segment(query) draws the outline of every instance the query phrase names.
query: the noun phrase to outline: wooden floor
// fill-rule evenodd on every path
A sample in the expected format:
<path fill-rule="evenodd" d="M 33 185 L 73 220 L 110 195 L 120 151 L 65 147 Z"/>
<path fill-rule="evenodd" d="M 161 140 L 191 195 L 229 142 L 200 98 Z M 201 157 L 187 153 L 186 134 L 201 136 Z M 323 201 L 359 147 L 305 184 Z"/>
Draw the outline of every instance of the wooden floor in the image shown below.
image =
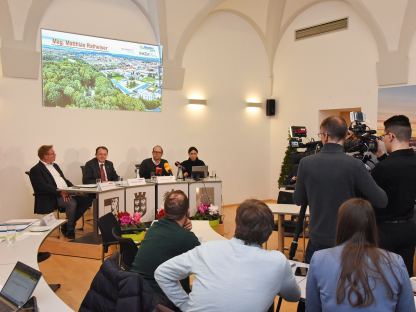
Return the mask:
<path fill-rule="evenodd" d="M 61 287 L 56 293 L 68 306 L 77 311 L 88 289 L 93 278 L 101 265 L 101 260 L 87 258 L 85 248 L 78 244 L 68 243 L 63 244 L 63 249 L 69 249 L 68 244 L 75 245 L 70 254 L 73 256 L 65 256 L 55 249 L 53 254 L 49 259 L 39 264 L 44 277 L 48 283 L 60 283 Z M 223 209 L 224 217 L 224 225 L 218 229 L 225 237 L 230 238 L 233 236 L 235 228 L 235 222 L 234 224 L 236 206 L 230 206 Z M 267 244 L 267 249 L 277 249 L 277 232 L 273 232 Z M 58 240 L 57 235 L 51 234 L 51 237 L 47 239 L 41 249 L 45 250 L 48 243 L 56 244 L 56 240 L 67 242 L 67 240 L 61 236 Z M 296 311 L 297 303 L 292 303 L 284 302 L 280 311 Z M 297 254 L 295 258 L 299 259 L 303 259 L 303 242 L 299 239 L 299 245 Z M 84 231 L 91 231 L 91 226 L 86 222 Z M 285 238 L 285 246 L 289 246 L 292 238 Z M 76 236 L 80 235 L 81 231 L 77 231 Z M 87 215 L 86 219 L 90 219 Z"/>

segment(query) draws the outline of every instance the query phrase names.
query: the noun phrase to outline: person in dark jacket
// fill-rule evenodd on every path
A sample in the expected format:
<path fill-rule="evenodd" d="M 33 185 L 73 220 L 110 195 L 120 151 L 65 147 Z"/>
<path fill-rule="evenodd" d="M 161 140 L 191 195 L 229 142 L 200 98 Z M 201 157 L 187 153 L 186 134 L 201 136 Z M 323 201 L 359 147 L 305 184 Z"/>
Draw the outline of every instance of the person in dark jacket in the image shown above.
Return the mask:
<path fill-rule="evenodd" d="M 52 145 L 42 145 L 38 150 L 38 154 L 40 161 L 35 166 L 30 169 L 29 175 L 34 192 L 35 200 L 35 213 L 40 214 L 52 213 L 56 209 L 65 210 L 67 216 L 68 222 L 61 228 L 63 233 L 68 239 L 75 239 L 75 226 L 76 222 L 90 206 L 93 200 L 88 196 L 72 196 L 65 191 L 60 191 L 57 189 L 63 189 L 73 185 L 64 175 L 59 166 L 55 163 L 56 155 Z"/>
<path fill-rule="evenodd" d="M 168 161 L 162 158 L 163 154 L 163 149 L 160 145 L 155 145 L 152 150 L 152 158 L 147 158 L 141 162 L 139 172 L 141 178 L 150 179 L 153 175 L 158 176 L 167 176 L 172 175 L 172 170 L 169 165 Z"/>
<path fill-rule="evenodd" d="M 91 312 L 95 311 L 110 312 L 118 311 L 129 312 L 144 312 L 153 311 L 154 306 L 158 303 L 153 296 L 153 290 L 139 274 L 121 270 L 118 266 L 118 260 L 119 254 L 117 253 L 104 261 L 92 282 L 90 288 L 82 302 L 79 311 L 82 312 Z"/>
<path fill-rule="evenodd" d="M 83 180 L 82 178 L 84 184 L 95 184 L 98 178 L 101 182 L 112 181 L 117 181 L 119 177 L 114 167 L 112 162 L 107 160 L 108 152 L 108 148 L 104 146 L 100 146 L 96 148 L 95 157 L 87 162 L 84 167 L 83 174 Z"/>
<path fill-rule="evenodd" d="M 191 177 L 192 175 L 192 167 L 195 166 L 205 166 L 205 165 L 204 161 L 200 160 L 198 157 L 198 150 L 197 148 L 192 146 L 188 150 L 188 156 L 189 156 L 188 160 L 183 161 L 181 164 L 183 168 L 183 173 L 184 177 Z"/>
<path fill-rule="evenodd" d="M 338 209 L 343 202 L 354 197 L 362 197 L 366 199 L 375 207 L 384 208 L 387 204 L 387 195 L 375 182 L 361 161 L 345 154 L 343 146 L 344 139 L 347 134 L 348 127 L 343 117 L 331 116 L 322 121 L 319 135 L 324 146 L 319 153 L 303 158 L 299 163 L 296 186 L 294 194 L 294 202 L 298 205 L 309 205 L 310 217 L 310 237 L 306 251 L 305 260 L 308 264 L 314 252 L 323 249 L 334 247 L 335 243 L 336 224 Z"/>
<path fill-rule="evenodd" d="M 380 187 L 386 191 L 388 198 L 388 204 L 386 209 L 375 209 L 380 240 L 380 247 L 392 252 L 399 254 L 403 259 L 408 271 L 409 276 L 413 276 L 413 267 L 416 239 L 416 225 L 413 219 L 416 194 L 416 154 L 409 144 L 412 132 L 411 125 L 408 117 L 401 115 L 396 115 L 384 121 L 385 133 L 383 137 L 383 141 L 379 141 L 379 147 L 378 154 L 380 162 L 375 167 L 372 171 L 372 176 Z M 388 156 L 382 155 L 383 145 L 389 154 Z"/>

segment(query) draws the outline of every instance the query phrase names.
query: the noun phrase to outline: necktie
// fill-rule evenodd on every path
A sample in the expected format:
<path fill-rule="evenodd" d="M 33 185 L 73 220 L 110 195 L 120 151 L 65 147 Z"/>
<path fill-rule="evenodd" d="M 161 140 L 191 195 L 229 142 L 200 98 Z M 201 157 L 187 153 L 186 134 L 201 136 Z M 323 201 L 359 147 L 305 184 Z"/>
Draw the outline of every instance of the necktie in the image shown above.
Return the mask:
<path fill-rule="evenodd" d="M 104 164 L 100 164 L 100 177 L 102 182 L 103 182 L 107 181 L 104 169 Z"/>

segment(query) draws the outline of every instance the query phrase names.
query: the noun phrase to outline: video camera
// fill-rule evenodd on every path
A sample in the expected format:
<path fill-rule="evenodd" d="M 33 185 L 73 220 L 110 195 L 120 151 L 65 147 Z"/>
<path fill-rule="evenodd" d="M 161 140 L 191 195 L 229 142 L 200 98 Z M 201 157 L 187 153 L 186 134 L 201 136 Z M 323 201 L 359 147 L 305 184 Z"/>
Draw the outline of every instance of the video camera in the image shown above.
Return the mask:
<path fill-rule="evenodd" d="M 344 146 L 346 153 L 357 153 L 357 151 L 360 156 L 367 152 L 376 153 L 378 146 L 377 141 L 376 130 L 372 130 L 364 123 L 365 119 L 365 115 L 361 112 L 350 112 L 351 126 L 350 124 L 349 130 L 353 133 L 350 137 L 345 140 Z"/>
<path fill-rule="evenodd" d="M 315 141 L 312 139 L 308 142 L 307 143 L 303 143 L 302 138 L 307 137 L 307 131 L 306 127 L 298 126 L 291 126 L 290 129 L 290 136 L 289 143 L 292 148 L 306 148 L 307 153 L 308 152 L 314 150 L 319 149 L 323 146 L 321 141 Z"/>

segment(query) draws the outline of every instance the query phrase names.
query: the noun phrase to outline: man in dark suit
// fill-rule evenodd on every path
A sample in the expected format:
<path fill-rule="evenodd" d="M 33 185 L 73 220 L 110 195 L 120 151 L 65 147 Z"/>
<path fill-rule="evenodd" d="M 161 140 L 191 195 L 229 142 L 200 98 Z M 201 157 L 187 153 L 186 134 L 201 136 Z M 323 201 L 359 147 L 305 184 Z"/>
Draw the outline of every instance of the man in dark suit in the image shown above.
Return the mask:
<path fill-rule="evenodd" d="M 56 209 L 65 210 L 68 221 L 65 225 L 61 227 L 63 234 L 68 238 L 75 239 L 75 225 L 77 221 L 91 204 L 91 199 L 87 196 L 71 196 L 66 192 L 57 190 L 73 185 L 70 181 L 66 179 L 62 171 L 58 165 L 54 163 L 56 155 L 52 145 L 43 145 L 38 150 L 38 154 L 40 161 L 35 166 L 31 168 L 29 174 L 35 197 L 35 213 L 40 214 L 52 213 Z"/>
<path fill-rule="evenodd" d="M 84 184 L 92 184 L 96 183 L 96 180 L 99 179 L 103 182 L 108 181 L 117 181 L 119 177 L 115 170 L 112 162 L 107 160 L 108 153 L 108 149 L 104 146 L 100 146 L 96 148 L 95 158 L 88 161 L 85 165 L 83 172 L 83 180 L 82 178 Z"/>
<path fill-rule="evenodd" d="M 162 159 L 163 154 L 163 150 L 161 146 L 157 145 L 153 147 L 152 154 L 152 158 L 149 158 L 142 161 L 139 171 L 140 177 L 147 179 L 150 179 L 152 175 L 161 176 L 167 176 L 172 175 L 172 171 L 169 164 L 167 160 Z"/>

